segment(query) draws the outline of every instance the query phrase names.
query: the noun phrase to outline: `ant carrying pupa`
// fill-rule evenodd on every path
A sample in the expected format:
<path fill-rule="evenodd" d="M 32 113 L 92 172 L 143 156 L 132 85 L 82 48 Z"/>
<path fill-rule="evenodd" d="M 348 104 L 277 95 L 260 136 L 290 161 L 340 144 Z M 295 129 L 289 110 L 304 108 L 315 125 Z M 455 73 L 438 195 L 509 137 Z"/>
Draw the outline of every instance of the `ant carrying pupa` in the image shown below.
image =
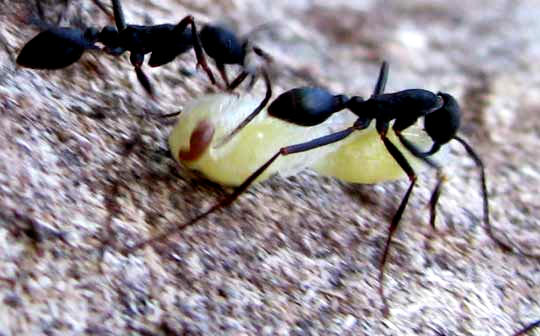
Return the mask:
<path fill-rule="evenodd" d="M 42 23 L 40 25 L 43 31 L 25 44 L 16 60 L 20 66 L 36 69 L 47 69 L 51 70 L 64 68 L 78 61 L 86 50 L 100 50 L 110 55 L 119 56 L 128 50 L 130 54 L 130 62 L 134 67 L 138 80 L 149 95 L 153 96 L 154 90 L 147 75 L 142 70 L 145 55 L 150 54 L 148 65 L 152 67 L 162 66 L 172 61 L 178 56 L 194 48 L 198 66 L 202 66 L 212 84 L 217 84 L 213 74 L 207 63 L 203 49 L 209 57 L 213 58 L 228 88 L 233 91 L 247 76 L 251 75 L 253 84 L 259 71 L 248 66 L 246 61 L 252 52 L 270 63 L 271 58 L 260 48 L 251 44 L 248 39 L 242 40 L 229 30 L 221 26 L 206 24 L 198 34 L 193 15 L 188 15 L 176 24 L 136 25 L 126 23 L 120 0 L 112 0 L 113 13 L 116 27 L 107 26 L 100 30 L 94 27 L 90 27 L 83 30 L 77 28 L 52 26 Z M 225 70 L 225 64 L 238 64 L 245 68 L 230 85 Z M 43 10 L 39 0 L 37 0 L 38 11 L 42 17 Z M 268 74 L 262 69 L 263 76 L 269 87 Z M 104 47 L 98 47 L 98 42 Z M 268 102 L 269 96 L 264 103 Z"/>
<path fill-rule="evenodd" d="M 408 177 L 410 184 L 391 220 L 379 268 L 379 290 L 386 313 L 388 308 L 384 290 L 384 272 L 391 242 L 417 180 L 415 160 L 437 170 L 437 183 L 429 200 L 431 226 L 435 226 L 437 204 L 445 178 L 440 165 L 433 157 L 451 140 L 461 143 L 480 171 L 480 182 L 483 200 L 483 219 L 488 235 L 505 251 L 514 251 L 527 255 L 518 248 L 496 237 L 491 227 L 484 166 L 480 158 L 466 140 L 457 135 L 460 125 L 461 111 L 455 98 L 446 93 L 435 93 L 421 89 L 411 89 L 390 93 L 384 93 L 388 74 L 388 64 L 383 62 L 373 94 L 366 100 L 357 96 L 350 98 L 344 95 L 335 95 L 322 88 L 305 87 L 292 89 L 280 95 L 268 106 L 265 118 L 259 118 L 245 127 L 222 148 L 213 149 L 211 145 L 217 133 L 234 129 L 238 124 L 236 119 L 227 126 L 225 131 L 215 128 L 211 119 L 197 119 L 179 122 L 169 139 L 172 155 L 178 160 L 196 166 L 207 175 L 218 182 L 237 186 L 232 193 L 191 220 L 156 236 L 124 249 L 127 254 L 146 246 L 167 240 L 172 234 L 177 233 L 231 204 L 254 182 L 266 178 L 283 164 L 282 156 L 304 159 L 300 153 L 316 151 L 325 151 L 338 153 L 353 142 L 364 142 L 357 149 L 369 148 L 376 143 L 382 148 L 371 154 L 359 152 L 357 161 L 348 162 L 354 171 L 348 170 L 348 177 L 333 165 L 319 167 L 322 172 L 353 182 L 371 183 L 397 178 L 400 174 L 385 168 L 390 163 Z M 198 107 L 201 111 L 216 109 L 222 112 L 236 108 L 243 110 L 237 120 L 249 114 L 254 104 L 243 106 L 229 97 L 204 98 Z M 346 128 L 324 134 L 326 121 L 339 111 L 351 111 L 357 117 Z M 432 145 L 426 149 L 410 140 L 406 133 L 420 118 L 424 118 L 424 130 Z M 296 145 L 280 145 L 263 159 L 253 155 L 265 147 L 265 141 L 270 141 L 270 148 L 279 140 L 285 124 L 292 128 L 285 132 L 284 141 L 290 144 L 296 135 Z M 217 177 L 211 173 L 220 170 L 209 167 L 220 160 L 236 163 L 234 170 Z M 238 181 L 228 175 L 245 175 L 240 166 L 249 161 L 257 161 L 257 169 L 248 168 L 249 174 Z M 367 165 L 367 171 L 375 170 L 379 172 L 378 176 L 363 175 L 363 168 Z M 247 151 L 236 151 L 234 146 L 246 146 L 252 149 Z M 187 136 L 182 136 L 186 128 L 191 129 Z M 218 149 L 223 151 L 219 159 Z M 268 128 L 267 133 L 263 132 L 262 128 Z M 230 114 L 220 113 L 228 118 Z M 374 120 L 375 128 L 370 128 Z M 310 140 L 305 140 L 307 132 Z M 376 158 L 372 162 L 370 155 Z"/>

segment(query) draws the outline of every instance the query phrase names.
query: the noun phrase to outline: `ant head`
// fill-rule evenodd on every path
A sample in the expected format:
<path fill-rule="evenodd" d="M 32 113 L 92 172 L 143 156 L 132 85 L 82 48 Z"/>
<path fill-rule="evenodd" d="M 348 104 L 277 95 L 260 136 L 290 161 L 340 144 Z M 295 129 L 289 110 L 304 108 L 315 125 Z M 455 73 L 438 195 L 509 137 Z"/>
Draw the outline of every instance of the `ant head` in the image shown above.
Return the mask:
<path fill-rule="evenodd" d="M 461 114 L 459 106 L 456 100 L 450 94 L 439 92 L 436 95 L 441 98 L 443 102 L 443 106 L 425 116 L 424 123 L 425 130 L 435 143 L 443 145 L 454 138 L 460 126 L 460 120 Z"/>
<path fill-rule="evenodd" d="M 409 111 L 416 111 L 416 117 L 426 116 L 432 114 L 440 109 L 444 106 L 444 98 L 437 94 L 437 95 L 428 90 L 420 89 L 408 89 L 410 90 L 405 90 L 398 93 L 392 94 L 386 99 L 393 99 L 398 102 L 402 109 Z"/>

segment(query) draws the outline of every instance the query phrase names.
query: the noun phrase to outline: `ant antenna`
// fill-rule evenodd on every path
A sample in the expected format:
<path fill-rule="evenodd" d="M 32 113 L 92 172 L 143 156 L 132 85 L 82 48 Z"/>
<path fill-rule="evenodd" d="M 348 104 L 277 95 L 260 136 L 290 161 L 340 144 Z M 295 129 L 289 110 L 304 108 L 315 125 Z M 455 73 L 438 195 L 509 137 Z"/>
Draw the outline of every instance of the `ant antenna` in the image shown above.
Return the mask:
<path fill-rule="evenodd" d="M 529 257 L 536 258 L 540 258 L 540 255 L 533 254 L 525 251 L 514 245 L 506 242 L 504 242 L 495 236 L 490 220 L 488 197 L 487 187 L 486 186 L 485 169 L 482 161 L 471 146 L 462 138 L 458 136 L 455 136 L 454 139 L 461 143 L 466 150 L 470 157 L 473 159 L 480 170 L 480 178 L 483 197 L 483 205 L 484 221 L 486 226 L 486 230 L 491 239 L 495 241 L 499 246 L 503 250 L 507 252 L 516 252 L 519 254 Z"/>
<path fill-rule="evenodd" d="M 268 74 L 266 70 L 262 70 L 262 75 L 265 82 L 266 88 L 266 93 L 264 98 L 251 114 L 246 117 L 234 130 L 220 140 L 218 142 L 213 148 L 218 148 L 224 145 L 230 141 L 235 135 L 255 118 L 264 108 L 268 103 L 272 95 L 271 81 Z"/>

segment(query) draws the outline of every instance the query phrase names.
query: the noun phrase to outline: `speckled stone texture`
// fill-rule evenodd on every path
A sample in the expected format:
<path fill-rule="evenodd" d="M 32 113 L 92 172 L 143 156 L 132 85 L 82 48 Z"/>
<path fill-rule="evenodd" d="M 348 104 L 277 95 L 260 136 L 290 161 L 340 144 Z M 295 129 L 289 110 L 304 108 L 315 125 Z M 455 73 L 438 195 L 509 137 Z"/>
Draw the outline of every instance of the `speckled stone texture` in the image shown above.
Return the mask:
<path fill-rule="evenodd" d="M 34 71 L 16 67 L 13 58 L 38 29 L 25 23 L 35 1 L 0 1 L 0 335 L 468 335 L 507 335 L 540 317 L 540 261 L 503 252 L 488 237 L 482 224 L 482 203 L 477 170 L 458 143 L 452 144 L 446 171 L 451 178 L 441 198 L 436 232 L 429 226 L 426 205 L 435 182 L 434 173 L 422 174 L 392 245 L 386 276 L 386 291 L 392 314 L 384 319 L 377 289 L 378 267 L 389 221 L 408 185 L 406 180 L 375 185 L 351 185 L 307 171 L 286 179 L 278 177 L 250 188 L 235 204 L 164 243 L 124 257 L 118 250 L 196 216 L 229 191 L 183 171 L 168 155 L 166 139 L 174 121 L 158 117 L 180 109 L 191 100 L 212 89 L 204 73 L 196 70 L 192 52 L 161 68 L 144 68 L 158 91 L 154 101 L 143 92 L 126 55 L 116 58 L 94 52 L 86 54 L 80 62 L 61 71 Z M 336 92 L 368 96 L 382 59 L 391 63 L 387 92 L 416 87 L 449 92 L 458 98 L 464 111 L 462 133 L 482 156 L 486 167 L 493 222 L 497 236 L 518 243 L 522 249 L 540 254 L 540 173 L 540 42 L 540 8 L 536 0 L 421 1 L 223 0 L 217 1 L 123 0 L 128 23 L 175 22 L 190 13 L 200 22 L 227 22 L 245 34 L 261 23 L 270 23 L 270 29 L 257 33 L 256 42 L 274 57 L 275 94 L 297 86 L 318 83 Z M 109 24 L 109 20 L 90 0 L 73 0 L 62 24 Z M 62 1 L 43 1 L 47 15 L 54 20 Z M 265 88 L 258 83 L 254 91 L 262 96 Z"/>

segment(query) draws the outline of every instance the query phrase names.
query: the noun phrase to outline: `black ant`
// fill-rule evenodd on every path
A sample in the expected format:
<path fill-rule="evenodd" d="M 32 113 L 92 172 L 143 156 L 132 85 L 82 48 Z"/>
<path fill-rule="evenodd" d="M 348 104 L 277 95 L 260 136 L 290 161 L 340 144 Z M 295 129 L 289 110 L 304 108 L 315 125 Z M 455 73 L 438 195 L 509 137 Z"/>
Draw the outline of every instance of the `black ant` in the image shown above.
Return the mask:
<path fill-rule="evenodd" d="M 252 82 L 254 83 L 257 73 L 245 65 L 246 57 L 251 50 L 256 54 L 268 61 L 272 58 L 259 48 L 250 44 L 248 40 L 242 41 L 226 28 L 219 26 L 205 25 L 199 35 L 192 15 L 185 16 L 178 24 L 140 25 L 126 24 L 120 0 L 112 0 L 113 11 L 116 27 L 106 26 L 100 32 L 96 27 L 91 27 L 84 30 L 68 27 L 50 27 L 37 35 L 24 46 L 16 60 L 19 65 L 36 69 L 58 69 L 66 67 L 79 60 L 83 53 L 88 50 L 100 49 L 95 43 L 100 43 L 104 46 L 101 50 L 111 55 L 118 56 L 127 51 L 130 51 L 130 61 L 134 67 L 139 81 L 148 94 L 153 95 L 153 88 L 148 78 L 141 68 L 146 54 L 151 53 L 148 65 L 155 67 L 169 63 L 177 57 L 193 48 L 197 59 L 197 65 L 202 67 L 207 74 L 212 84 L 216 84 L 213 74 L 207 64 L 203 49 L 213 58 L 228 88 L 233 91 L 249 74 L 253 76 Z M 224 64 L 238 64 L 244 66 L 244 70 L 230 85 L 224 68 Z M 269 83 L 268 74 L 264 71 L 263 76 Z"/>
<path fill-rule="evenodd" d="M 170 24 L 143 26 L 126 24 L 120 0 L 112 0 L 114 16 L 116 27 L 106 26 L 100 32 L 96 27 L 91 27 L 84 30 L 68 27 L 51 27 L 40 33 L 27 43 L 21 51 L 17 59 L 17 63 L 22 66 L 38 69 L 58 69 L 66 67 L 79 60 L 85 50 L 100 49 L 95 43 L 100 43 L 104 46 L 101 50 L 111 55 L 118 56 L 126 51 L 130 51 L 130 61 L 134 67 L 139 81 L 148 94 L 153 95 L 153 89 L 148 78 L 142 69 L 145 54 L 152 53 L 148 64 L 153 67 L 163 65 L 171 61 L 177 56 L 189 50 L 194 47 L 198 63 L 207 73 L 212 83 L 215 83 L 214 77 L 205 60 L 196 28 L 193 16 L 189 15 L 185 17 L 176 25 Z M 191 31 L 187 28 L 191 24 Z"/>
<path fill-rule="evenodd" d="M 388 64 L 383 62 L 375 88 L 370 98 L 366 100 L 357 96 L 350 98 L 344 95 L 335 95 L 321 88 L 305 87 L 292 89 L 282 94 L 272 102 L 268 108 L 269 115 L 299 126 L 309 127 L 322 123 L 334 113 L 347 109 L 355 114 L 358 118 L 353 125 L 343 130 L 303 143 L 283 147 L 251 175 L 229 195 L 187 223 L 125 249 L 128 253 L 147 245 L 156 243 L 183 229 L 196 223 L 210 214 L 229 205 L 237 199 L 278 157 L 303 152 L 343 140 L 354 132 L 366 129 L 374 121 L 381 140 L 390 154 L 408 176 L 410 184 L 396 212 L 392 217 L 379 268 L 379 291 L 387 314 L 388 307 L 384 292 L 384 269 L 388 256 L 390 244 L 417 180 L 416 173 L 402 152 L 388 139 L 387 134 L 390 128 L 394 131 L 399 140 L 408 151 L 431 167 L 436 169 L 438 181 L 429 201 L 430 209 L 430 224 L 435 227 L 436 209 L 444 179 L 440 166 L 429 157 L 434 154 L 444 145 L 452 140 L 456 140 L 463 145 L 469 156 L 474 160 L 480 171 L 480 178 L 483 200 L 483 218 L 488 235 L 505 251 L 513 250 L 512 246 L 502 241 L 493 234 L 490 222 L 488 199 L 484 166 L 480 158 L 469 144 L 457 134 L 460 124 L 461 111 L 457 102 L 450 94 L 440 92 L 436 93 L 421 89 L 410 89 L 397 92 L 384 94 L 388 73 Z M 431 148 L 425 152 L 404 137 L 401 132 L 417 122 L 420 117 L 424 117 L 425 130 L 433 142 Z"/>

